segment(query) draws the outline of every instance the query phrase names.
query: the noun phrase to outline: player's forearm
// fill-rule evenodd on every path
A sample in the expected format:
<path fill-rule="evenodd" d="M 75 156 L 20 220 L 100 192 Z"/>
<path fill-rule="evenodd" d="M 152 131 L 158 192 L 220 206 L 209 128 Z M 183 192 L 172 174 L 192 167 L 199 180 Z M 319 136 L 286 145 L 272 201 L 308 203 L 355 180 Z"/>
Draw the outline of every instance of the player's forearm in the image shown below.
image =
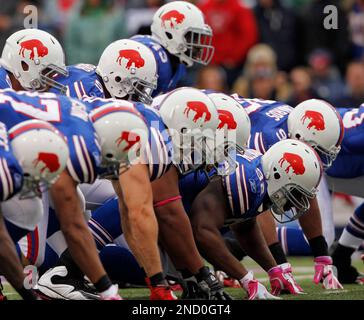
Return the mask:
<path fill-rule="evenodd" d="M 217 270 L 222 270 L 228 275 L 236 279 L 240 279 L 244 277 L 247 273 L 247 271 L 243 265 L 231 254 L 219 232 L 218 229 L 199 227 L 195 227 L 195 234 L 196 240 L 204 258 L 208 260 Z"/>
<path fill-rule="evenodd" d="M 16 249 L 5 227 L 3 219 L 0 214 L 0 274 L 4 275 L 12 286 L 16 289 L 22 288 L 25 275 L 24 275 L 22 266 L 18 256 L 17 257 Z"/>
<path fill-rule="evenodd" d="M 126 207 L 121 208 L 122 216 L 122 226 L 126 240 L 133 253 L 136 257 L 138 262 L 144 269 L 148 277 L 150 277 L 162 271 L 160 256 L 158 245 L 158 225 L 154 211 L 151 206 L 147 206 L 141 205 L 139 208 L 137 207 L 131 209 L 124 208 Z"/>
<path fill-rule="evenodd" d="M 77 195 L 76 188 L 73 184 L 65 186 L 54 184 L 51 189 L 50 192 L 58 218 L 60 222 L 61 229 L 65 237 L 71 255 L 76 263 L 92 282 L 95 283 L 101 279 L 106 273 L 100 261 L 94 240 L 85 220 L 79 199 Z"/>
<path fill-rule="evenodd" d="M 269 209 L 266 211 L 257 216 L 257 220 L 263 233 L 264 238 L 268 246 L 278 242 L 278 236 L 276 230 L 276 224 L 274 219 Z"/>
<path fill-rule="evenodd" d="M 232 226 L 231 228 L 244 251 L 254 260 L 266 271 L 277 265 L 273 257 L 268 247 L 258 223 L 254 218 L 245 222 Z"/>
<path fill-rule="evenodd" d="M 175 202 L 159 208 L 156 211 L 158 221 L 160 230 L 160 239 L 169 256 L 175 264 L 178 269 L 188 269 L 192 274 L 196 274 L 204 265 L 203 261 L 197 248 L 194 238 L 191 225 L 187 215 L 184 210 L 181 202 L 179 200 L 179 203 Z"/>
<path fill-rule="evenodd" d="M 303 215 L 299 218 L 299 222 L 307 239 L 312 239 L 322 235 L 323 234 L 322 229 L 322 227 L 320 211 L 316 197 L 315 199 L 310 200 L 310 207 L 308 211 Z"/>

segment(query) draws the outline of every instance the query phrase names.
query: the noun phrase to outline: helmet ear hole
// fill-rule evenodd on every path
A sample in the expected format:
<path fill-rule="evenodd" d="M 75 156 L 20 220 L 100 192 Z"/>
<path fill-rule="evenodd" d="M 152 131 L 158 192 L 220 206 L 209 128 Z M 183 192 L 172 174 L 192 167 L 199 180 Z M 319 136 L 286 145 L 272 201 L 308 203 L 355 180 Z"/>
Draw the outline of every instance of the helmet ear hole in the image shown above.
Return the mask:
<path fill-rule="evenodd" d="M 173 39 L 173 35 L 169 32 L 166 31 L 165 33 L 168 39 L 171 40 Z"/>
<path fill-rule="evenodd" d="M 277 180 L 279 180 L 281 177 L 279 173 L 277 172 L 274 173 L 274 178 Z"/>
<path fill-rule="evenodd" d="M 105 156 L 110 159 L 113 158 L 113 154 L 109 153 L 108 152 Z"/>
<path fill-rule="evenodd" d="M 301 136 L 299 133 L 296 133 L 295 136 L 296 139 L 300 140 Z"/>
<path fill-rule="evenodd" d="M 24 172 L 23 175 L 25 177 L 30 177 L 30 174 L 26 172 Z"/>
<path fill-rule="evenodd" d="M 29 70 L 29 66 L 26 62 L 22 61 L 21 64 L 23 71 L 28 71 Z"/>
<path fill-rule="evenodd" d="M 120 76 L 116 76 L 115 79 L 115 80 L 117 83 L 121 82 L 121 77 Z"/>

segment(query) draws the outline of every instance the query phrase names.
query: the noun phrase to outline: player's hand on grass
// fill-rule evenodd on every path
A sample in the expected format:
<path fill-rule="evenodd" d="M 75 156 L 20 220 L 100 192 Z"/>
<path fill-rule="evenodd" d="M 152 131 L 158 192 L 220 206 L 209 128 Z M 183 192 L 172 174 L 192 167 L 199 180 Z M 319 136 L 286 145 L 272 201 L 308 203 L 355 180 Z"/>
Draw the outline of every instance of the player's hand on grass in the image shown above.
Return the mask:
<path fill-rule="evenodd" d="M 333 265 L 332 258 L 329 256 L 319 256 L 314 259 L 315 265 L 315 273 L 313 283 L 317 284 L 321 282 L 323 286 L 323 288 L 328 289 L 334 290 L 337 289 L 343 289 L 343 287 L 340 283 L 337 278 L 337 274 L 336 269 Z"/>
<path fill-rule="evenodd" d="M 303 290 L 297 283 L 294 278 L 292 274 L 292 269 L 290 263 L 285 263 L 272 268 L 268 272 L 271 288 L 271 293 L 276 296 L 280 295 L 282 293 L 299 294 L 303 294 Z"/>
<path fill-rule="evenodd" d="M 252 271 L 249 271 L 240 282 L 247 293 L 247 299 L 250 300 L 278 300 L 282 298 L 280 298 L 275 296 L 268 292 L 264 285 L 260 283 L 255 279 Z"/>

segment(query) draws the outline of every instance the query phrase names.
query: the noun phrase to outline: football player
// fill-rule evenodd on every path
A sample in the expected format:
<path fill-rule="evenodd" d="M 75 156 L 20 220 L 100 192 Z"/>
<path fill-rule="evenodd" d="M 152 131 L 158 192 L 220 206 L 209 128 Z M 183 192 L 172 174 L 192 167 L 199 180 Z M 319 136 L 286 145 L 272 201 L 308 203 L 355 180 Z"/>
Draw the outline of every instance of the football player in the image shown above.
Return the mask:
<path fill-rule="evenodd" d="M 214 53 L 214 47 L 211 45 L 212 41 L 212 30 L 206 23 L 202 12 L 193 4 L 183 1 L 173 1 L 160 7 L 154 15 L 151 27 L 152 36 L 142 35 L 137 35 L 130 38 L 144 44 L 151 49 L 157 62 L 158 78 L 158 84 L 156 89 L 153 93 L 154 97 L 158 95 L 175 89 L 180 81 L 186 73 L 186 68 L 191 67 L 196 63 L 206 65 L 211 61 Z"/>
<path fill-rule="evenodd" d="M 234 95 L 233 96 L 248 112 L 252 125 L 251 135 L 249 143 L 249 147 L 264 153 L 277 142 L 289 138 L 300 140 L 306 142 L 316 150 L 320 157 L 325 168 L 330 166 L 340 150 L 340 145 L 344 132 L 341 117 L 331 105 L 321 100 L 308 100 L 293 108 L 283 103 L 256 99 L 247 99 Z M 315 266 L 314 282 L 318 283 L 327 277 L 331 278 L 332 272 L 323 273 L 333 264 L 328 252 L 328 246 L 323 233 L 319 205 L 316 198 L 310 200 L 310 208 L 308 213 L 299 218 L 300 224 L 309 243 L 311 251 L 314 256 Z M 277 233 L 273 231 L 275 227 L 274 217 L 267 212 L 258 217 L 271 252 L 278 264 L 285 265 L 290 271 L 290 268 L 281 245 L 278 240 Z M 325 287 L 330 288 L 341 287 L 334 276 L 333 281 L 324 281 Z M 321 202 L 325 203 L 330 200 L 328 194 Z M 300 231 L 292 236 L 302 238 Z M 318 190 L 326 191 L 325 186 L 320 186 Z M 284 216 L 277 222 L 284 222 Z M 322 210 L 325 214 L 328 210 Z"/>
<path fill-rule="evenodd" d="M 247 291 L 249 299 L 271 299 L 265 288 L 254 279 L 252 272 L 248 272 L 228 249 L 220 232 L 221 227 L 228 225 L 234 233 L 244 251 L 257 262 L 268 272 L 273 294 L 278 296 L 283 288 L 293 294 L 300 294 L 302 289 L 295 283 L 290 270 L 287 266 L 277 265 L 266 244 L 256 219 L 263 211 L 270 209 L 271 213 L 280 217 L 287 211 L 292 210 L 298 213 L 291 216 L 289 220 L 294 220 L 297 216 L 305 213 L 309 207 L 309 199 L 314 198 L 321 176 L 322 168 L 317 154 L 307 145 L 299 141 L 287 139 L 272 146 L 263 156 L 254 150 L 246 149 L 244 154 L 237 156 L 238 167 L 234 173 L 221 179 L 213 179 L 196 197 L 191 206 L 191 219 L 196 240 L 201 251 L 205 258 L 217 268 L 223 271 L 229 276 L 238 280 L 241 286 Z"/>
<path fill-rule="evenodd" d="M 8 233 L 5 223 L 5 218 L 14 222 L 15 223 L 20 221 L 18 212 L 12 212 L 18 214 L 15 218 L 8 210 L 7 205 L 11 200 L 12 197 L 21 191 L 23 184 L 23 171 L 18 161 L 13 154 L 13 150 L 9 141 L 8 133 L 5 125 L 2 121 L 0 124 L 0 179 L 0 197 L 1 201 L 0 222 L 0 273 L 6 277 L 9 282 L 24 300 L 35 300 L 36 296 L 29 288 L 25 288 L 24 284 L 25 277 L 22 266 L 16 252 L 13 241 Z M 0 300 L 6 300 L 6 296 L 2 295 L 2 286 L 0 282 Z M 29 217 L 23 216 L 23 220 L 25 221 Z M 15 148 L 24 146 L 14 145 Z M 27 212 L 28 214 L 32 214 L 32 212 Z"/>
<path fill-rule="evenodd" d="M 364 105 L 362 105 L 358 108 L 353 109 L 341 108 L 337 109 L 343 120 L 345 132 L 341 150 L 332 166 L 327 171 L 328 180 L 331 190 L 361 197 L 364 197 L 361 186 L 364 173 L 363 159 L 362 140 L 364 129 L 363 123 Z M 351 256 L 355 250 L 357 250 L 364 240 L 364 205 L 362 204 L 357 208 L 350 219 L 332 253 L 333 262 L 337 269 L 339 281 L 343 283 L 355 283 L 364 284 L 364 275 L 359 273 L 355 267 L 351 266 Z"/>
<path fill-rule="evenodd" d="M 100 153 L 100 148 L 97 135 L 91 123 L 85 106 L 79 102 L 65 97 L 59 97 L 50 93 L 37 93 L 15 92 L 9 89 L 1 92 L 1 107 L 0 117 L 8 127 L 12 127 L 28 119 L 36 118 L 50 122 L 66 136 L 70 151 L 70 160 L 67 164 L 67 170 L 63 171 L 58 179 L 49 190 L 49 196 L 52 201 L 52 206 L 56 212 L 64 235 L 69 246 L 69 251 L 85 273 L 94 284 L 102 299 L 120 299 L 118 293 L 117 286 L 113 286 L 106 274 L 99 259 L 94 242 L 85 222 L 80 196 L 77 191 L 77 184 L 81 182 L 92 183 L 96 178 L 101 167 L 105 166 L 110 169 L 114 159 Z M 125 148 L 125 144 L 128 145 L 128 135 L 117 140 L 121 148 Z M 101 144 L 106 143 L 110 137 L 104 136 Z M 135 111 L 134 116 L 141 118 Z M 128 125 L 127 121 L 124 126 Z M 105 160 L 105 156 L 109 161 Z"/>

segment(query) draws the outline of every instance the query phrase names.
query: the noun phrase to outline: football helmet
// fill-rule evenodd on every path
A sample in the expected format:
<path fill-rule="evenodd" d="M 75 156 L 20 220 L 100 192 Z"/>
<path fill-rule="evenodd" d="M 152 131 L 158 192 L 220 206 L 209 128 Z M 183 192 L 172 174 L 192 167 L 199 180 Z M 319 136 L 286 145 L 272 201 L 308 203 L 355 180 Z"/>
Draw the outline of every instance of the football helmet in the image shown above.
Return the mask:
<path fill-rule="evenodd" d="M 59 42 L 50 34 L 44 31 L 36 29 L 24 29 L 14 33 L 7 39 L 1 56 L 0 63 L 6 70 L 14 75 L 24 89 L 34 91 L 44 91 L 51 87 L 55 88 L 64 94 L 67 87 L 53 79 L 58 73 L 67 77 L 68 73 L 65 64 L 65 54 Z"/>
<path fill-rule="evenodd" d="M 9 140 L 14 154 L 23 170 L 24 180 L 23 186 L 19 196 L 22 198 L 28 198 L 40 195 L 41 191 L 48 189 L 57 180 L 59 176 L 66 167 L 69 156 L 69 149 L 65 137 L 53 126 L 45 121 L 37 120 L 27 120 L 13 127 L 9 131 Z"/>
<path fill-rule="evenodd" d="M 100 58 L 97 68 L 97 73 L 102 77 L 105 87 L 113 98 L 124 98 L 128 95 L 133 100 L 142 102 L 148 104 L 152 102 L 151 94 L 157 86 L 157 64 L 153 52 L 146 46 L 133 40 L 127 39 L 122 39 L 112 43 L 105 49 Z"/>
<path fill-rule="evenodd" d="M 316 152 L 307 144 L 297 140 L 288 139 L 275 143 L 262 157 L 262 167 L 267 182 L 268 190 L 268 194 L 272 202 L 271 211 L 276 220 L 281 223 L 289 222 L 296 219 L 306 212 L 310 206 L 309 200 L 315 197 L 317 187 L 320 181 L 322 173 L 322 167 L 321 162 Z"/>
<path fill-rule="evenodd" d="M 211 44 L 212 42 L 212 30 L 205 22 L 203 14 L 196 6 L 185 1 L 174 1 L 164 5 L 158 9 L 153 18 L 151 28 L 152 36 L 171 54 L 179 57 L 180 61 L 190 67 L 195 62 L 206 65 L 211 61 L 214 53 L 214 48 Z"/>
<path fill-rule="evenodd" d="M 249 139 L 251 127 L 250 118 L 245 110 L 236 100 L 229 96 L 222 93 L 209 93 L 208 96 L 214 103 L 217 109 L 219 118 L 219 123 L 217 129 L 215 143 L 217 148 L 222 148 L 226 156 L 225 170 L 229 173 L 235 172 L 236 164 L 236 151 L 243 153 Z"/>
<path fill-rule="evenodd" d="M 344 133 L 344 129 L 342 119 L 334 107 L 325 101 L 317 99 L 309 99 L 297 105 L 288 116 L 287 124 L 288 126 L 288 134 L 290 138 L 301 140 L 312 146 L 318 153 L 322 161 L 324 168 L 329 168 L 335 159 L 341 148 L 340 145 L 342 141 Z"/>
<path fill-rule="evenodd" d="M 102 175 L 107 177 L 116 178 L 126 170 L 129 166 L 137 161 L 145 150 L 148 140 L 148 128 L 144 118 L 136 109 L 132 103 L 120 100 L 111 102 L 93 110 L 90 114 L 90 118 L 92 122 L 99 139 L 101 149 L 102 159 L 101 165 L 106 170 Z"/>
<path fill-rule="evenodd" d="M 199 168 L 207 165 L 218 166 L 221 175 L 225 169 L 218 165 L 222 163 L 226 160 L 223 150 L 215 148 L 216 131 L 219 123 L 218 113 L 216 107 L 210 98 L 204 93 L 197 89 L 187 87 L 183 87 L 172 91 L 164 96 L 155 108 L 159 110 L 163 121 L 169 130 L 174 147 L 174 163 L 182 174 L 186 174 Z"/>

